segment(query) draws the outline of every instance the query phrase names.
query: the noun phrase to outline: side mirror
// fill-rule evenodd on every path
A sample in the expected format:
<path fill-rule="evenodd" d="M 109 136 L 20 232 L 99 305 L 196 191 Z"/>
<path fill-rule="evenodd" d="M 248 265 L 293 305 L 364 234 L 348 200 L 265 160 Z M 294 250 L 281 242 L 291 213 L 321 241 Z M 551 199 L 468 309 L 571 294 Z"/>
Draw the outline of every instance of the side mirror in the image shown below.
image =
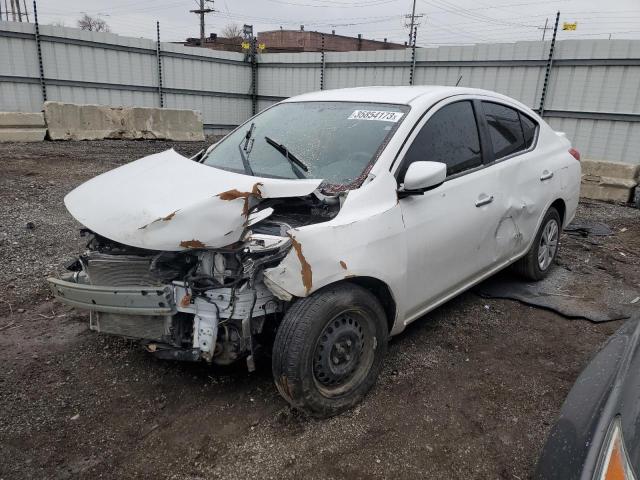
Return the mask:
<path fill-rule="evenodd" d="M 402 193 L 406 195 L 411 194 L 420 194 L 429 189 L 435 188 L 443 183 L 446 179 L 447 167 L 445 163 L 426 161 L 418 161 L 410 164 L 405 174 Z"/>

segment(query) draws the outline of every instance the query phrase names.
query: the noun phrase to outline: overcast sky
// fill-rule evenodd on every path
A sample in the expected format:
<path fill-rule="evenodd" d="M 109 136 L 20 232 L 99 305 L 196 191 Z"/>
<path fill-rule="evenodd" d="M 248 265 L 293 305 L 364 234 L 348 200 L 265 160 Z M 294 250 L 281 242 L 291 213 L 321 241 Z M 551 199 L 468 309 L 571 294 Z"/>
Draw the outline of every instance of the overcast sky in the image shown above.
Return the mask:
<path fill-rule="evenodd" d="M 424 15 L 418 30 L 418 44 L 423 46 L 445 44 L 503 42 L 540 39 L 546 17 L 552 27 L 557 9 L 561 11 L 560 23 L 578 21 L 577 31 L 559 31 L 559 39 L 576 38 L 626 38 L 640 39 L 640 0 L 502 0 L 493 3 L 487 0 L 417 0 L 416 13 Z M 411 12 L 412 0 L 218 0 L 206 4 L 216 11 L 206 15 L 206 33 L 218 32 L 227 24 L 253 24 L 255 32 L 280 28 L 297 29 L 304 23 L 306 30 L 315 30 L 350 35 L 361 33 L 364 37 L 402 42 L 407 41 L 408 33 L 403 15 Z M 110 1 L 88 0 L 38 0 L 40 23 L 60 23 L 73 28 L 82 12 L 101 17 L 107 21 L 114 33 L 129 36 L 155 38 L 155 21 L 160 21 L 163 41 L 178 41 L 199 36 L 199 16 L 188 11 L 197 8 L 197 0 L 120 0 Z"/>

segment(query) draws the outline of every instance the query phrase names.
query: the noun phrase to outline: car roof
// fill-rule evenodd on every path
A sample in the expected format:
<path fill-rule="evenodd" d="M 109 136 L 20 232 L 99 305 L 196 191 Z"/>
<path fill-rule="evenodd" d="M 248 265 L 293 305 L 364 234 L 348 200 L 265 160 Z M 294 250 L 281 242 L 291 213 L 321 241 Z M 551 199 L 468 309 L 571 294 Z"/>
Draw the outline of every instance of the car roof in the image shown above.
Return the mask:
<path fill-rule="evenodd" d="M 411 105 L 417 103 L 423 104 L 432 101 L 437 101 L 448 96 L 472 94 L 488 96 L 499 98 L 506 98 L 499 94 L 485 90 L 463 87 L 440 86 L 430 85 L 420 86 L 372 86 L 316 91 L 289 98 L 284 102 L 327 101 L 339 101 L 387 103 Z"/>

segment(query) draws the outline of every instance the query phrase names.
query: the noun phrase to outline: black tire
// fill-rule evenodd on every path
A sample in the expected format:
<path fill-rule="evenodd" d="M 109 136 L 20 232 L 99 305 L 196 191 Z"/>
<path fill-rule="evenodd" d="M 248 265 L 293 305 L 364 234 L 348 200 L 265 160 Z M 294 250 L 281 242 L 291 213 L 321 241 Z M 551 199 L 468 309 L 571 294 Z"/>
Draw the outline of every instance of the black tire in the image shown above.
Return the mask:
<path fill-rule="evenodd" d="M 358 404 L 375 383 L 387 348 L 388 330 L 384 310 L 375 296 L 364 288 L 353 284 L 343 283 L 326 287 L 310 296 L 296 301 L 286 314 L 278 330 L 273 348 L 272 369 L 275 383 L 281 395 L 294 407 L 313 417 L 326 418 L 340 413 Z"/>
<path fill-rule="evenodd" d="M 640 185 L 639 185 L 635 187 L 632 199 L 633 206 L 638 209 L 640 209 Z"/>
<path fill-rule="evenodd" d="M 533 242 L 528 252 L 514 264 L 515 271 L 520 275 L 529 280 L 538 281 L 546 277 L 551 269 L 558 252 L 560 245 L 559 241 L 562 228 L 561 219 L 557 210 L 552 206 L 545 215 Z M 552 254 L 549 254 L 549 244 L 544 241 L 545 233 L 552 223 L 555 223 L 555 247 Z M 547 248 L 547 254 L 546 259 L 543 263 L 539 258 L 543 248 Z"/>

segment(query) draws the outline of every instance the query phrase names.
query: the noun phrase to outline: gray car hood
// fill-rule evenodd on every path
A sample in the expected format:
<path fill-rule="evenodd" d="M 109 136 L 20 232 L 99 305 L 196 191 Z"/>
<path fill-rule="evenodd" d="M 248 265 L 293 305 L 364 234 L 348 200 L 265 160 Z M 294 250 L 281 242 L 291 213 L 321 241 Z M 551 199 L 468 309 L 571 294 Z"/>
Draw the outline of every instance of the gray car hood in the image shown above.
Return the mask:
<path fill-rule="evenodd" d="M 82 225 L 107 238 L 131 246 L 155 250 L 176 251 L 188 248 L 221 247 L 229 245 L 239 240 L 247 223 L 250 199 L 282 198 L 308 195 L 318 187 L 322 180 L 292 180 L 257 177 L 234 173 L 204 165 L 189 159 L 172 150 L 148 156 L 100 175 L 84 183 L 69 193 L 64 200 L 68 210 Z"/>

